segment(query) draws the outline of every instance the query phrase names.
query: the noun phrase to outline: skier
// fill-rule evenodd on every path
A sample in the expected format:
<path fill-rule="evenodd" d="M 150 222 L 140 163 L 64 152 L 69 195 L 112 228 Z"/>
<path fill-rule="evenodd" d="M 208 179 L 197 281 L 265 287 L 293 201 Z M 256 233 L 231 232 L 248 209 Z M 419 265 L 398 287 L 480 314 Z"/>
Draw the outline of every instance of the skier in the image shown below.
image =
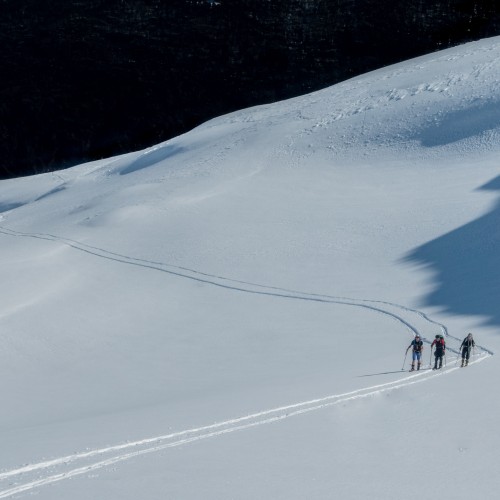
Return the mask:
<path fill-rule="evenodd" d="M 467 366 L 468 364 L 472 348 L 475 347 L 475 343 L 471 332 L 464 339 L 460 347 L 460 348 L 462 352 L 462 362 L 461 367 Z"/>
<path fill-rule="evenodd" d="M 433 348 L 435 345 L 435 362 L 433 370 L 440 369 L 442 368 L 442 362 L 446 347 L 445 341 L 443 335 L 437 334 L 435 338 L 431 345 L 431 353 Z"/>
<path fill-rule="evenodd" d="M 423 342 L 418 334 L 417 334 L 414 339 L 408 347 L 405 354 L 407 354 L 409 349 L 412 348 L 412 363 L 410 371 L 415 371 L 415 361 L 417 361 L 417 370 L 420 370 L 421 364 L 421 358 L 423 350 Z"/>

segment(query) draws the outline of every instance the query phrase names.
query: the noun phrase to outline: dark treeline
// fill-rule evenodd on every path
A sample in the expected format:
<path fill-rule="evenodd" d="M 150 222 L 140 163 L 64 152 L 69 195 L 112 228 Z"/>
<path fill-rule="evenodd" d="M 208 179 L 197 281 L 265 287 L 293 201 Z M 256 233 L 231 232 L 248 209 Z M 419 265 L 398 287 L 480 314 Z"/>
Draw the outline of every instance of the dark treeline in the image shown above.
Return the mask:
<path fill-rule="evenodd" d="M 145 147 L 182 133 L 208 119 L 236 109 L 291 97 L 324 87 L 375 68 L 468 41 L 500 34 L 500 1 L 492 0 L 88 0 L 0 0 L 1 79 L 0 90 L 0 178 L 42 172 Z"/>

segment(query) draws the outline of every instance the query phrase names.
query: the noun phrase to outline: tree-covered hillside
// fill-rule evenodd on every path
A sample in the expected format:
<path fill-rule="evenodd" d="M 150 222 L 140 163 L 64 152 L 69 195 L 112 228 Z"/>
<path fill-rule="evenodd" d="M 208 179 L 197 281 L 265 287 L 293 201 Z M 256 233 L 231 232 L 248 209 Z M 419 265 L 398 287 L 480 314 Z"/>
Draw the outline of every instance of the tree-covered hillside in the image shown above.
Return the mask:
<path fill-rule="evenodd" d="M 500 34 L 500 3 L 494 0 L 71 0 L 1 0 L 0 5 L 0 58 L 2 73 L 0 88 L 0 178 L 55 169 L 148 146 L 179 134 L 212 117 L 236 109 L 286 98 L 318 89 L 378 67 L 467 41 Z"/>

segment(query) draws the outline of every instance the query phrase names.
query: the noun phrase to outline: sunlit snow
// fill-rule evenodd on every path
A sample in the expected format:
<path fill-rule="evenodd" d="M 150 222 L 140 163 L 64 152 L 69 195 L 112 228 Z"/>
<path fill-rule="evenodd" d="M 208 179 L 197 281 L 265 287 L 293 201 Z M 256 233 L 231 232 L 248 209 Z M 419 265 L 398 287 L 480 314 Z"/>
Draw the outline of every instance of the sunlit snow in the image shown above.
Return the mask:
<path fill-rule="evenodd" d="M 496 387 L 500 374 L 495 354 L 500 352 L 500 38 L 491 38 L 387 67 L 299 98 L 236 112 L 213 120 L 183 135 L 148 149 L 48 174 L 0 182 L 0 398 L 0 498 L 37 498 L 46 500 L 131 499 L 277 499 L 409 500 L 428 495 L 444 499 L 497 499 L 499 489 L 500 401 Z M 426 338 L 423 371 L 410 373 L 405 351 L 416 333 Z M 436 334 L 445 334 L 448 346 L 445 369 L 430 371 L 430 343 Z M 458 362 L 458 346 L 469 331 L 478 343 L 469 367 L 461 369 Z"/>

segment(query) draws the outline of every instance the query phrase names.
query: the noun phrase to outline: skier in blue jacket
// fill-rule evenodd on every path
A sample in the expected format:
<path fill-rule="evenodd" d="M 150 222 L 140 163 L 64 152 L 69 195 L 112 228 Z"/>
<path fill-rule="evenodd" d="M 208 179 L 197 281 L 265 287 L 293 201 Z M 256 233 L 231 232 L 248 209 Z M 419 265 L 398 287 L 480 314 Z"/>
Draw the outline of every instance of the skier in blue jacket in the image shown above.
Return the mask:
<path fill-rule="evenodd" d="M 412 363 L 410 371 L 415 371 L 415 363 L 417 360 L 417 370 L 420 370 L 421 364 L 421 360 L 423 349 L 423 342 L 418 334 L 417 334 L 414 339 L 408 347 L 406 351 L 406 355 L 411 347 L 412 349 Z"/>

